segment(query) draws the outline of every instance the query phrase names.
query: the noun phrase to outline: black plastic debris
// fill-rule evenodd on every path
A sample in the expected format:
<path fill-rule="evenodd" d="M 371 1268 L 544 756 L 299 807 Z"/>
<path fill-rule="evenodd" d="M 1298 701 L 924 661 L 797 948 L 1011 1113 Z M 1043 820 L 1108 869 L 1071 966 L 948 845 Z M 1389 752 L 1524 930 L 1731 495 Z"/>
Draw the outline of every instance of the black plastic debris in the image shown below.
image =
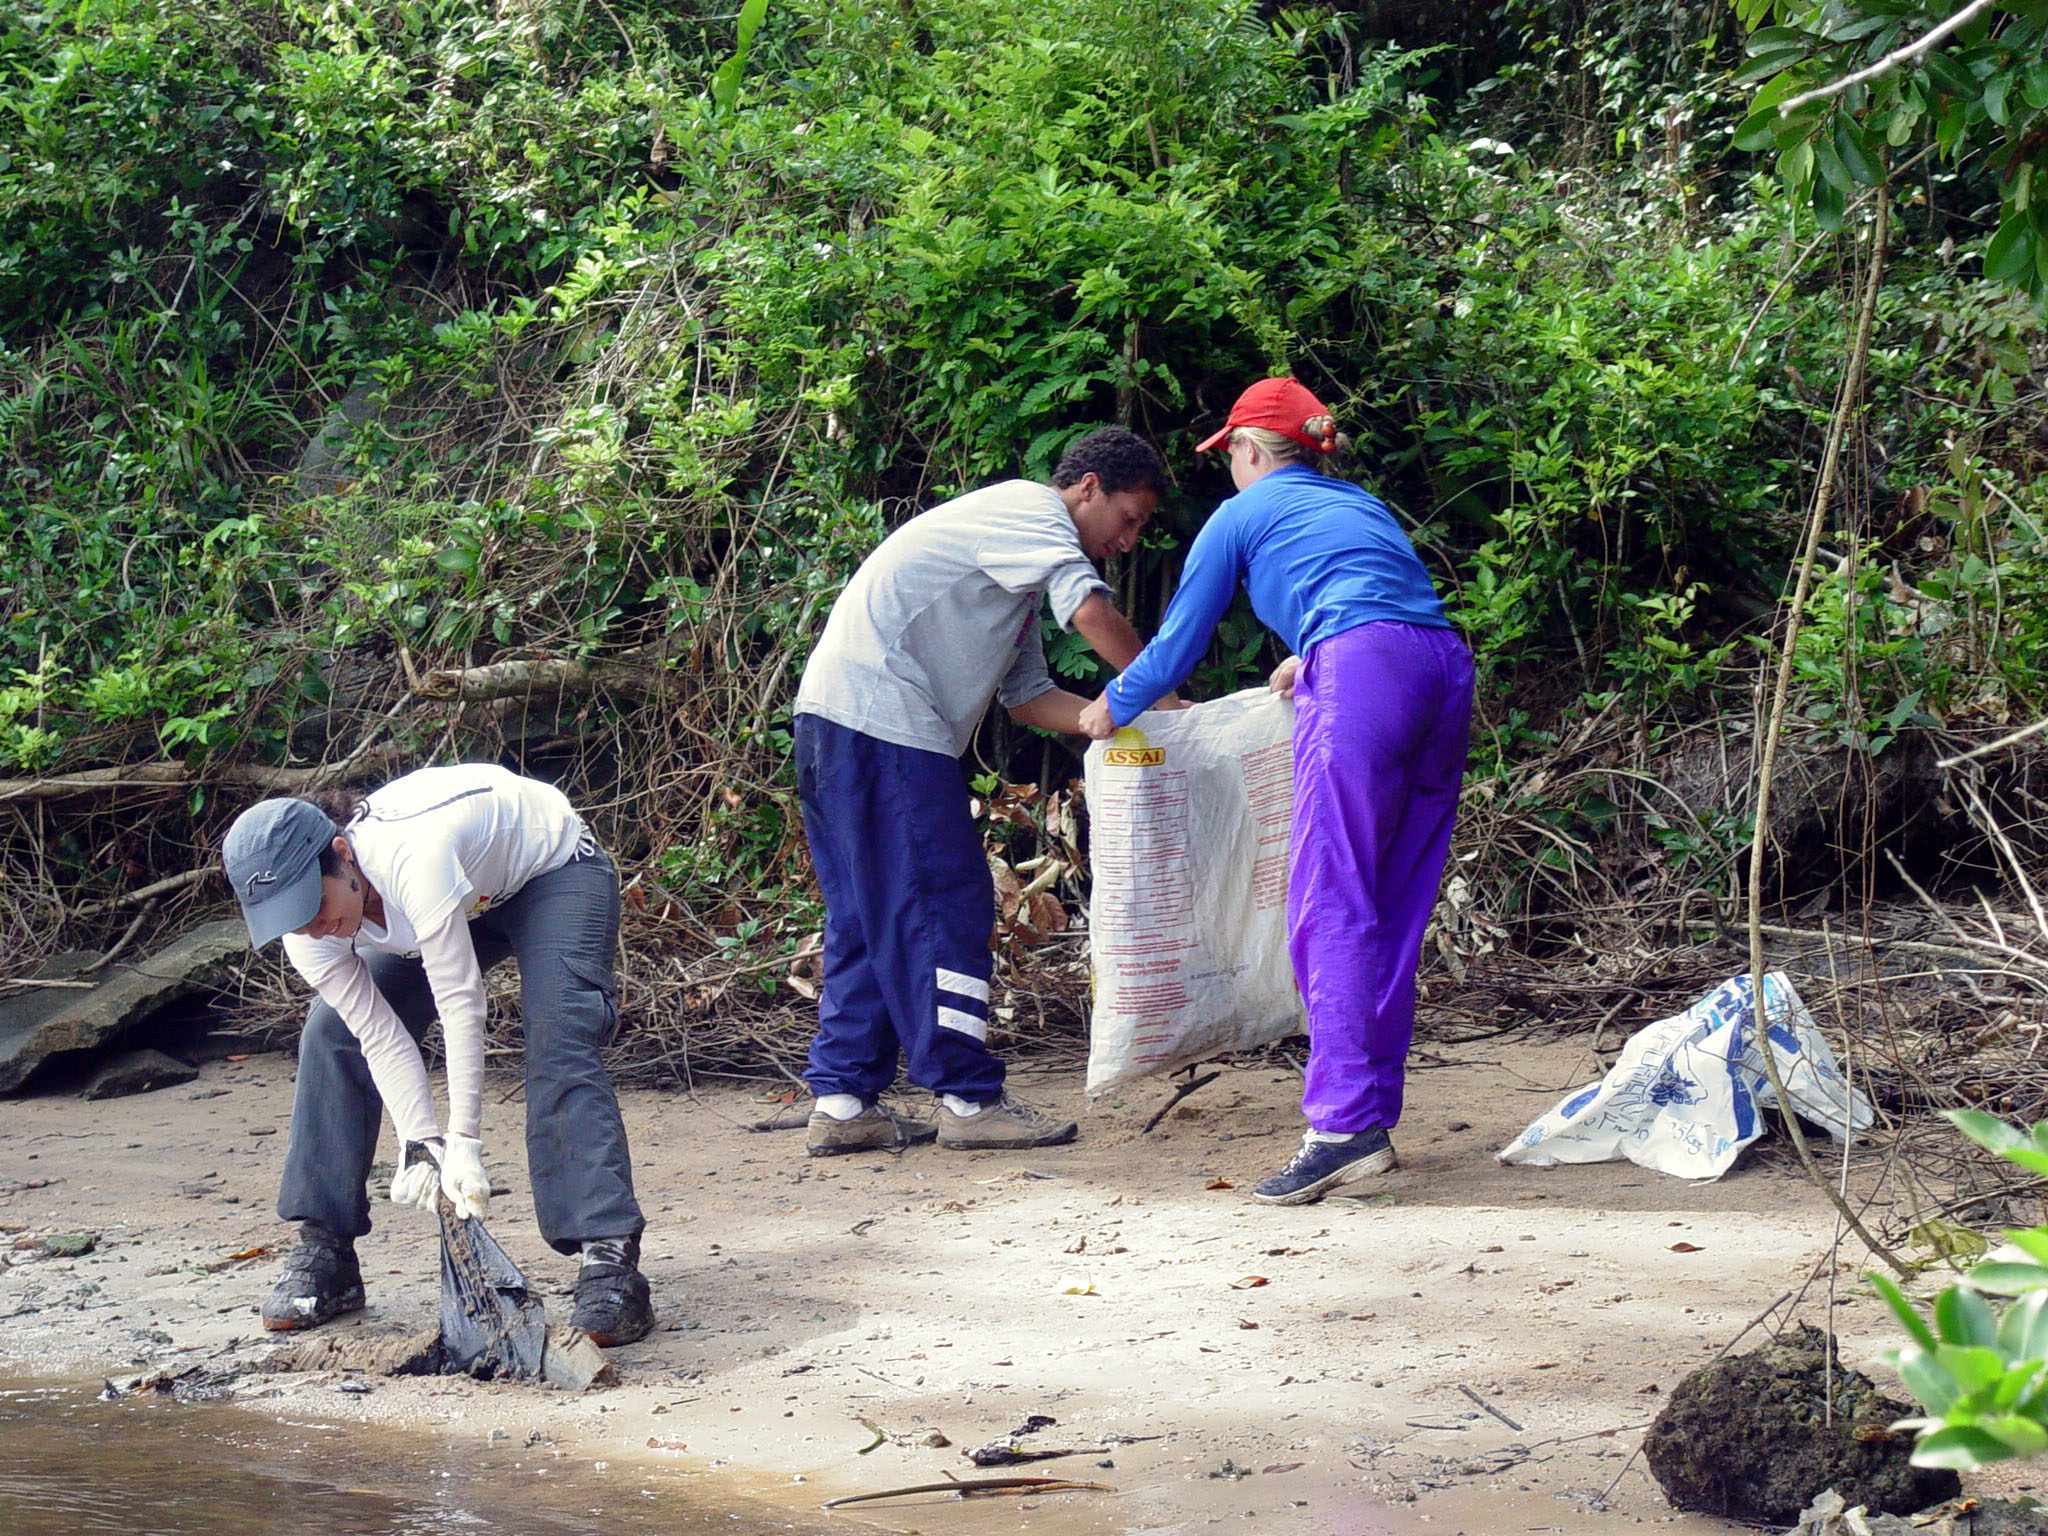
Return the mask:
<path fill-rule="evenodd" d="M 476 1218 L 459 1218 L 445 1196 L 438 1201 L 441 1232 L 441 1281 L 440 1338 L 443 1373 L 466 1373 L 484 1380 L 502 1376 L 517 1379 L 540 1379 L 547 1347 L 547 1329 L 544 1306 L 517 1267 Z"/>

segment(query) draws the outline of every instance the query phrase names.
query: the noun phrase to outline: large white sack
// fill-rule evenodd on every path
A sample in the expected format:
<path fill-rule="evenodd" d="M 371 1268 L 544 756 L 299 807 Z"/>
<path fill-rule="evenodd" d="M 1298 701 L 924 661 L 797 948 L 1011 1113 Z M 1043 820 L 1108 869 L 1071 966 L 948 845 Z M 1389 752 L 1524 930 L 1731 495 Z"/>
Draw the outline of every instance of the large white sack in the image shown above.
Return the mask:
<path fill-rule="evenodd" d="M 1259 687 L 1178 711 L 1150 711 L 1110 741 L 1092 744 L 1085 766 L 1092 874 L 1090 937 L 1095 995 L 1087 1087 L 1089 1093 L 1301 1032 L 1307 1026 L 1286 948 L 1285 910 L 1292 793 L 1293 701 Z"/>
<path fill-rule="evenodd" d="M 1680 1014 L 1649 1025 L 1631 1037 L 1604 1080 L 1576 1091 L 1496 1154 L 1500 1162 L 1538 1165 L 1591 1162 L 1623 1157 L 1658 1171 L 1689 1178 L 1718 1178 L 1764 1129 L 1763 1112 L 1776 1102 L 1763 1057 L 1755 1044 L 1752 979 L 1747 973 L 1731 979 Z M 1780 972 L 1763 977 L 1769 1043 L 1795 1112 L 1842 1140 L 1869 1126 L 1875 1118 L 1870 1103 L 1844 1080 L 1825 1041 L 1789 980 Z"/>

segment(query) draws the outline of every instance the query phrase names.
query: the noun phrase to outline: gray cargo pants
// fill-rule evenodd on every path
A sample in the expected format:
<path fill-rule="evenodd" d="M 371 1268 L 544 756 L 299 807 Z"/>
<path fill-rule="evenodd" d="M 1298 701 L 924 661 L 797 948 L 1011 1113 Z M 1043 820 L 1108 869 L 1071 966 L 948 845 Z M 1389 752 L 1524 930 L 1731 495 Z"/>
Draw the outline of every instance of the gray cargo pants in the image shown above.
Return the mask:
<path fill-rule="evenodd" d="M 537 1223 L 544 1239 L 560 1253 L 575 1253 L 584 1240 L 638 1235 L 645 1223 L 633 1192 L 629 1149 L 620 1113 L 599 1053 L 617 1025 L 614 965 L 620 910 L 618 879 L 609 858 L 600 850 L 534 878 L 509 899 L 470 920 L 472 940 L 482 969 L 512 957 L 519 971 L 525 1039 L 526 1145 Z M 335 1009 L 316 1000 L 301 1034 L 294 1103 L 277 1210 L 286 1221 L 311 1221 L 350 1240 L 371 1230 L 367 1183 L 384 1109 L 357 1041 Z M 419 959 L 371 953 L 363 956 L 379 989 L 417 1040 L 435 1016 L 434 1000 Z"/>

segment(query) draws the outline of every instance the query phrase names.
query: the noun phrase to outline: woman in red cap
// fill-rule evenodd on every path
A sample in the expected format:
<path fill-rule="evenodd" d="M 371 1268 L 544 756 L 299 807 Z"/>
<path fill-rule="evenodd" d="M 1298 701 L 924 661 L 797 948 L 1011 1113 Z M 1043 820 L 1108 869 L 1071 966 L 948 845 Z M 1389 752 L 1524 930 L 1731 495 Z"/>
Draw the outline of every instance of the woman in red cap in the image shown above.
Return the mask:
<path fill-rule="evenodd" d="M 1389 1133 L 1400 1113 L 1420 945 L 1445 863 L 1464 764 L 1473 685 L 1471 655 L 1448 622 L 1430 579 L 1401 528 L 1378 499 L 1325 469 L 1344 443 L 1322 402 L 1292 377 L 1263 379 L 1241 394 L 1222 429 L 1197 446 L 1200 452 L 1226 447 L 1237 494 L 1221 504 L 1193 541 L 1158 636 L 1081 716 L 1087 734 L 1104 739 L 1186 679 L 1241 583 L 1259 617 L 1293 653 L 1273 674 L 1271 687 L 1294 698 L 1294 806 L 1288 899 L 1289 950 L 1310 1027 L 1302 1110 L 1310 1124 L 1300 1150 L 1282 1170 L 1255 1186 L 1254 1199 L 1273 1204 L 1301 1204 L 1395 1166 Z"/>

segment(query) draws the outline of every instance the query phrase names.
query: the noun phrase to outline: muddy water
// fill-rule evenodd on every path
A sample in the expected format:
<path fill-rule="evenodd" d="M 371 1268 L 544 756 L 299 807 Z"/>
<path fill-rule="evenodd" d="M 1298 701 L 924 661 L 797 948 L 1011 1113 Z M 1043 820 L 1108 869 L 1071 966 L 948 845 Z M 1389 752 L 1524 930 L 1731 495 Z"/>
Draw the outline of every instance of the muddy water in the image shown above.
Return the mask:
<path fill-rule="evenodd" d="M 158 1536 L 265 1536 L 284 1531 L 320 1532 L 325 1536 L 551 1536 L 555 1533 L 674 1533 L 678 1536 L 809 1536 L 826 1528 L 773 1511 L 713 1504 L 660 1473 L 552 1457 L 546 1446 L 458 1447 L 430 1431 L 407 1434 L 319 1420 L 307 1413 L 288 1423 L 224 1405 L 143 1397 L 101 1402 L 90 1387 L 0 1380 L 0 1532 L 8 1536 L 90 1536 L 143 1531 Z"/>

